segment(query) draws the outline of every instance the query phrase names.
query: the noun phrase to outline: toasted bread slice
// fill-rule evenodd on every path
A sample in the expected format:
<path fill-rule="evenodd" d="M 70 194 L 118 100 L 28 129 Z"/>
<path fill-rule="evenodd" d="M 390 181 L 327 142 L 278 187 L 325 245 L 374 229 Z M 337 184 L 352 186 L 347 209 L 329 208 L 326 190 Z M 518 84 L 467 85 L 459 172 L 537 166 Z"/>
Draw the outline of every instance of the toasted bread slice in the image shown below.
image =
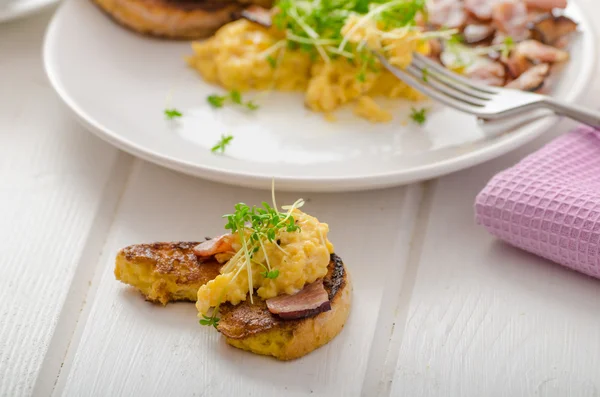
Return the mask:
<path fill-rule="evenodd" d="M 237 2 L 232 0 L 93 0 L 96 4 L 115 20 L 121 24 L 139 33 L 155 36 L 174 39 L 196 39 L 208 37 L 223 25 L 237 18 L 244 7 L 249 4 L 255 4 L 267 7 L 271 6 L 272 0 L 246 0 Z"/>
<path fill-rule="evenodd" d="M 331 303 L 331 310 L 310 317 L 293 320 L 285 320 L 271 313 L 267 308 L 265 301 L 255 296 L 251 304 L 249 299 L 237 305 L 222 304 L 219 309 L 219 320 L 217 328 L 225 337 L 227 343 L 235 347 L 258 354 L 273 356 L 281 360 L 291 360 L 302 356 L 331 341 L 343 328 L 349 314 L 352 289 L 349 276 L 341 259 L 332 253 L 327 274 L 322 281 Z M 116 259 L 115 276 L 119 280 L 135 287 L 150 301 L 165 304 L 172 301 L 196 301 L 198 288 L 218 275 L 221 264 L 213 260 L 206 262 L 200 261 L 192 251 L 197 242 L 168 243 L 143 244 L 126 247 L 119 252 Z"/>
<path fill-rule="evenodd" d="M 198 260 L 192 249 L 198 242 L 179 242 L 175 243 L 161 243 L 133 245 L 120 250 L 116 259 L 115 276 L 118 280 L 135 287 L 144 295 L 147 300 L 165 305 L 172 301 L 190 301 L 195 302 L 197 298 L 197 292 L 200 287 L 217 276 L 221 265 L 215 261 L 204 263 Z"/>
<path fill-rule="evenodd" d="M 306 318 L 295 320 L 284 320 L 268 311 L 265 301 L 255 296 L 253 305 L 247 300 L 237 305 L 225 304 L 220 307 L 220 319 L 217 328 L 226 338 L 226 342 L 232 346 L 258 354 L 273 356 L 281 360 L 290 360 L 298 358 L 307 354 L 330 341 L 341 332 L 349 314 L 351 302 L 351 294 L 352 288 L 349 276 L 342 261 L 337 255 L 333 254 L 330 261 L 327 274 L 323 281 L 331 303 L 331 310 Z"/>

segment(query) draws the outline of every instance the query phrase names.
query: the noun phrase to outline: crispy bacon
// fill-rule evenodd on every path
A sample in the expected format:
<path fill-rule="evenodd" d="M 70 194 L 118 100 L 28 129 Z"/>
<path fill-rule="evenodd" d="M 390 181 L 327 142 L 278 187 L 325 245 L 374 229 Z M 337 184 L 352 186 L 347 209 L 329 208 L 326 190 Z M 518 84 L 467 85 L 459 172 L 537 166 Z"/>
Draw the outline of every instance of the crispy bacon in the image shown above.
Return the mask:
<path fill-rule="evenodd" d="M 520 77 L 506 85 L 506 88 L 510 88 L 517 89 L 525 91 L 536 91 L 540 89 L 544 86 L 544 81 L 548 75 L 550 71 L 550 64 L 540 64 L 531 68 L 522 74 Z"/>
<path fill-rule="evenodd" d="M 492 38 L 495 32 L 494 27 L 490 25 L 474 24 L 470 24 L 465 27 L 463 34 L 464 39 L 466 44 L 476 44 L 481 42 Z"/>
<path fill-rule="evenodd" d="M 209 239 L 197 245 L 193 248 L 193 252 L 199 257 L 210 257 L 215 255 L 221 253 L 227 252 L 232 250 L 233 236 L 230 234 L 226 234 L 221 236 Z"/>
<path fill-rule="evenodd" d="M 566 61 L 569 57 L 568 52 L 546 45 L 534 40 L 527 40 L 518 44 L 516 51 L 518 53 L 530 60 L 540 63 L 552 63 Z"/>
<path fill-rule="evenodd" d="M 492 17 L 495 25 L 497 26 L 499 30 L 512 37 L 516 42 L 527 38 L 529 32 L 527 28 L 528 18 L 527 8 L 524 2 L 520 0 L 503 0 L 494 4 Z"/>
<path fill-rule="evenodd" d="M 576 31 L 577 29 L 577 23 L 566 16 L 555 16 L 550 13 L 544 14 L 528 24 L 528 27 L 531 33 L 531 38 L 539 41 L 545 44 L 556 46 L 558 40 Z"/>
<path fill-rule="evenodd" d="M 543 10 L 550 11 L 555 8 L 562 9 L 566 8 L 567 4 L 567 0 L 524 0 L 528 8 L 539 9 Z"/>
<path fill-rule="evenodd" d="M 331 310 L 331 306 L 327 292 L 323 285 L 322 279 L 307 285 L 300 291 L 293 295 L 282 295 L 266 300 L 268 310 L 272 313 L 284 319 L 290 320 L 309 317 L 325 311 Z"/>
<path fill-rule="evenodd" d="M 501 63 L 493 61 L 489 59 L 483 58 L 481 60 L 470 66 L 465 70 L 465 75 L 470 78 L 488 85 L 495 86 L 504 86 L 506 79 L 506 72 L 504 67 Z"/>
<path fill-rule="evenodd" d="M 271 12 L 267 9 L 257 5 L 251 5 L 242 11 L 240 15 L 241 17 L 250 21 L 258 24 L 267 28 L 270 28 L 272 24 Z"/>
<path fill-rule="evenodd" d="M 427 5 L 429 22 L 439 27 L 444 26 L 447 28 L 462 28 L 465 24 L 467 20 L 467 15 L 462 1 L 456 0 L 428 0 Z"/>
<path fill-rule="evenodd" d="M 483 21 L 489 21 L 492 17 L 493 5 L 495 2 L 495 0 L 465 0 L 464 3 L 466 10 L 477 18 Z"/>

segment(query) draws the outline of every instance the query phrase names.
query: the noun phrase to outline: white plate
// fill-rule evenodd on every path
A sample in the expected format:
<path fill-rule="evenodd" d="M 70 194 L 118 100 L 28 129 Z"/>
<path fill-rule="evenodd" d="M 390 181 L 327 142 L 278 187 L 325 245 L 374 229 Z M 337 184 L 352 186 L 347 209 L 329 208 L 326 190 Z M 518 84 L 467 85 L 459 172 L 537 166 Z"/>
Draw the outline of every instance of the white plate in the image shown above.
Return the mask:
<path fill-rule="evenodd" d="M 0 0 L 0 22 L 8 21 L 27 16 L 43 9 L 58 2 L 58 0 L 5 0 L 5 2 Z"/>
<path fill-rule="evenodd" d="M 353 117 L 349 108 L 340 113 L 337 122 L 326 122 L 321 115 L 305 111 L 301 94 L 272 93 L 257 100 L 262 107 L 256 112 L 245 112 L 230 108 L 212 109 L 206 102 L 207 95 L 221 90 L 203 82 L 194 71 L 187 69 L 183 59 L 191 51 L 188 43 L 151 39 L 134 34 L 116 25 L 88 1 L 68 0 L 60 8 L 48 29 L 44 49 L 45 66 L 52 85 L 82 123 L 99 136 L 122 149 L 142 158 L 182 172 L 221 182 L 268 189 L 272 177 L 276 177 L 278 189 L 326 191 L 355 190 L 390 186 L 435 177 L 477 164 L 505 153 L 536 137 L 555 122 L 554 117 L 541 120 L 506 134 L 487 135 L 472 117 L 435 105 L 425 127 L 406 125 L 410 104 L 396 104 L 397 117 L 392 123 L 375 125 Z M 582 33 L 573 45 L 571 60 L 555 90 L 556 95 L 568 101 L 574 101 L 583 90 L 591 77 L 596 57 L 595 37 L 582 9 L 572 1 L 567 13 L 580 22 Z M 215 155 L 209 151 L 222 134 L 232 134 L 234 138 L 225 155 Z M 163 114 L 170 91 L 173 95 L 169 106 L 181 109 L 185 116 L 178 122 L 166 122 Z"/>

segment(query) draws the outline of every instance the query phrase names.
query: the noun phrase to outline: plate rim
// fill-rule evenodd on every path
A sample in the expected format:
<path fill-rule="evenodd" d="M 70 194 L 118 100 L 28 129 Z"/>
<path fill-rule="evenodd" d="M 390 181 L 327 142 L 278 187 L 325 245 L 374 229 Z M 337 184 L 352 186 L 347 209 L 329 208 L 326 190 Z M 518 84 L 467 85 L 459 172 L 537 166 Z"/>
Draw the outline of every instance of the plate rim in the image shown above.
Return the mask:
<path fill-rule="evenodd" d="M 29 2 L 32 4 L 28 4 L 17 9 L 12 11 L 8 11 L 0 9 L 0 23 L 12 21 L 17 19 L 26 17 L 35 13 L 43 10 L 59 2 L 59 0 L 38 0 Z"/>
<path fill-rule="evenodd" d="M 403 185 L 442 176 L 483 163 L 512 151 L 540 136 L 560 119 L 556 116 L 550 116 L 543 119 L 531 122 L 530 129 L 519 134 L 508 132 L 508 138 L 456 156 L 421 166 L 415 166 L 402 170 L 393 170 L 362 176 L 327 176 L 321 177 L 307 176 L 277 176 L 278 190 L 291 191 L 335 192 L 369 190 Z M 61 99 L 73 113 L 80 124 L 100 138 L 121 150 L 142 159 L 185 174 L 217 182 L 237 185 L 252 188 L 269 189 L 274 176 L 254 172 L 248 173 L 242 170 L 236 171 L 208 165 L 194 163 L 155 151 L 131 140 L 104 126 L 88 114 L 71 98 L 61 82 L 50 59 L 52 55 L 51 44 L 63 11 L 70 3 L 81 0 L 67 0 L 62 2 L 48 26 L 44 36 L 42 54 L 45 73 L 51 85 Z M 585 13 L 586 6 L 579 0 L 574 1 L 591 38 L 582 41 L 582 51 L 591 53 L 590 62 L 582 63 L 580 75 L 584 77 L 576 82 L 566 98 L 570 102 L 577 101 L 584 94 L 586 85 L 593 79 L 598 62 L 594 54 L 598 54 L 598 46 L 594 44 L 597 36 L 595 28 Z M 59 0 L 45 0 L 51 4 Z"/>

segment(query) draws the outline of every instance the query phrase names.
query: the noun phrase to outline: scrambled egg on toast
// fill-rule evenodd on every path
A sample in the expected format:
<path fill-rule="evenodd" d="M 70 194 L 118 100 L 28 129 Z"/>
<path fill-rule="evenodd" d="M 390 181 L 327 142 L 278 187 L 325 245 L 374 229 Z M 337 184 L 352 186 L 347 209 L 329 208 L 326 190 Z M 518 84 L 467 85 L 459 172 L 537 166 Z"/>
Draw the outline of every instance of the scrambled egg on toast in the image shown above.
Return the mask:
<path fill-rule="evenodd" d="M 235 347 L 258 354 L 273 356 L 281 360 L 291 360 L 302 356 L 329 342 L 342 330 L 349 314 L 352 289 L 347 271 L 341 259 L 332 253 L 323 284 L 331 302 L 331 310 L 320 313 L 315 316 L 293 320 L 284 320 L 268 311 L 265 301 L 255 295 L 253 304 L 248 299 L 236 305 L 225 303 L 220 306 L 220 319 L 216 329 L 224 335 L 227 343 Z M 165 305 L 174 301 L 195 301 L 199 287 L 217 276 L 222 265 L 214 260 L 203 262 L 191 251 L 198 243 L 188 242 L 132 245 L 121 250 L 116 257 L 115 275 L 117 279 L 138 289 L 147 300 Z"/>

